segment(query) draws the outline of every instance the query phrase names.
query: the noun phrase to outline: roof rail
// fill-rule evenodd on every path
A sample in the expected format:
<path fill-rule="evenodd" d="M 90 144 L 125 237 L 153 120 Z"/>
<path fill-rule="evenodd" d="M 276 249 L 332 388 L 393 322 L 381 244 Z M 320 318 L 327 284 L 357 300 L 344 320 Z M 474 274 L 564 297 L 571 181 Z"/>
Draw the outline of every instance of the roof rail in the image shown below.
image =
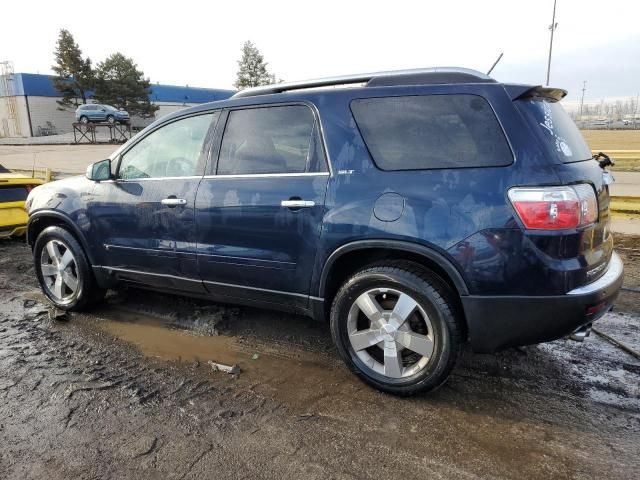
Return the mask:
<path fill-rule="evenodd" d="M 232 98 L 236 98 L 280 93 L 293 90 L 365 83 L 369 86 L 410 85 L 448 83 L 484 83 L 495 82 L 495 80 L 485 74 L 475 70 L 458 67 L 433 67 L 429 68 L 412 69 L 348 75 L 302 81 L 286 82 L 244 89 L 234 94 Z"/>

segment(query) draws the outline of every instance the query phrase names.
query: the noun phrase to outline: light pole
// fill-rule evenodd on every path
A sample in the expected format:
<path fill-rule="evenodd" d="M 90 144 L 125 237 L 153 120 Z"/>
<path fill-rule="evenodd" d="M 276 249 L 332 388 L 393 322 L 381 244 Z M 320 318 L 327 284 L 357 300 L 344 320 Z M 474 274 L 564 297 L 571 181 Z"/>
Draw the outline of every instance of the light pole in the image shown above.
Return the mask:
<path fill-rule="evenodd" d="M 583 83 L 582 93 L 580 107 L 580 121 L 581 123 L 583 119 L 582 114 L 583 116 L 583 110 L 584 96 L 586 88 L 586 80 L 584 80 Z"/>
<path fill-rule="evenodd" d="M 553 43 L 554 33 L 558 25 L 555 21 L 556 7 L 556 0 L 554 0 L 553 14 L 552 18 L 552 22 L 549 27 L 550 33 L 551 31 L 550 38 L 550 44 L 549 49 L 548 60 L 546 80 L 546 85 L 549 85 L 550 73 L 550 69 Z"/>

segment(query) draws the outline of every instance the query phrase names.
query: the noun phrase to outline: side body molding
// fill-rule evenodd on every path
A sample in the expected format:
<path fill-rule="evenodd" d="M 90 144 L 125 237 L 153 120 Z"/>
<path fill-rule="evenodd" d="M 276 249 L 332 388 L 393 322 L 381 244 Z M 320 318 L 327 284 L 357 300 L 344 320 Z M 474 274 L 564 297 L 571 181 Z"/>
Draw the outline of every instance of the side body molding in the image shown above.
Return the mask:
<path fill-rule="evenodd" d="M 418 244 L 399 240 L 381 239 L 375 240 L 363 240 L 351 242 L 341 246 L 331 253 L 325 262 L 319 280 L 318 297 L 323 298 L 325 294 L 325 290 L 326 282 L 332 267 L 336 260 L 347 253 L 357 250 L 376 248 L 382 248 L 395 250 L 409 252 L 423 256 L 437 265 L 450 277 L 456 288 L 461 296 L 469 295 L 467 285 L 461 273 L 446 256 L 431 248 Z"/>

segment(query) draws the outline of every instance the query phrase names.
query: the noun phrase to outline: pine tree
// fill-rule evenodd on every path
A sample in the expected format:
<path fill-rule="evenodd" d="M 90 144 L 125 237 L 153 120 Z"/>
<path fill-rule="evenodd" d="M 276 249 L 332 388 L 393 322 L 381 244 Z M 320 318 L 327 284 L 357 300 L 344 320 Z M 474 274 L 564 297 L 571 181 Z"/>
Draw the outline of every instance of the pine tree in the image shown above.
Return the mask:
<path fill-rule="evenodd" d="M 257 48 L 250 41 L 246 41 L 243 46 L 242 51 L 242 58 L 238 61 L 239 69 L 237 75 L 237 79 L 234 85 L 236 88 L 241 89 L 274 83 L 275 75 L 269 73 L 267 69 L 268 64 L 264 62 L 264 58 Z"/>
<path fill-rule="evenodd" d="M 149 99 L 150 89 L 150 81 L 144 77 L 144 73 L 138 69 L 133 60 L 120 53 L 115 53 L 108 57 L 105 61 L 98 64 L 96 72 L 96 86 L 95 97 L 98 102 L 125 109 L 132 115 L 138 115 L 144 117 L 152 116 L 159 107 L 151 103 Z"/>
<path fill-rule="evenodd" d="M 63 107 L 67 107 L 73 105 L 77 106 L 80 103 L 87 103 L 87 94 L 94 86 L 94 74 L 90 58 L 82 59 L 82 52 L 69 31 L 61 28 L 54 54 L 56 63 L 52 68 L 56 75 L 52 77 L 52 81 L 55 88 L 62 94 L 62 98 L 56 102 Z"/>

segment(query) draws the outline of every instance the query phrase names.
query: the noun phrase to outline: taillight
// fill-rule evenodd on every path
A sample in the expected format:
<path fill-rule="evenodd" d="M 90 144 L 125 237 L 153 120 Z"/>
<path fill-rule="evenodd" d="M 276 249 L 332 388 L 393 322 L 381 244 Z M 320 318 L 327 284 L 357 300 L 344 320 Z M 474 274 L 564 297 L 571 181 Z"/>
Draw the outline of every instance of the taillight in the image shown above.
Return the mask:
<path fill-rule="evenodd" d="M 32 191 L 33 187 L 32 185 L 25 185 L 25 188 L 28 194 L 29 193 Z"/>
<path fill-rule="evenodd" d="M 575 228 L 596 222 L 598 217 L 597 201 L 594 189 L 588 184 L 578 184 L 580 185 L 553 187 L 517 187 L 509 189 L 508 196 L 518 215 L 527 229 L 558 230 Z"/>

